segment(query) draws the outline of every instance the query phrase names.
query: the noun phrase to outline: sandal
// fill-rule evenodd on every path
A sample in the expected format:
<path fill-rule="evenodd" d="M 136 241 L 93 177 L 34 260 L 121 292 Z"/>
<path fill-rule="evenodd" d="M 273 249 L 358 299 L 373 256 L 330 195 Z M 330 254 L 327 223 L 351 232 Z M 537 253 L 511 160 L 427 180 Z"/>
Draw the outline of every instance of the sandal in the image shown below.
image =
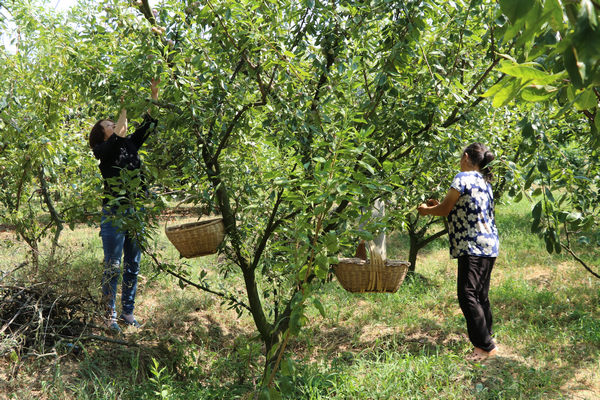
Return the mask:
<path fill-rule="evenodd" d="M 492 358 L 496 356 L 497 352 L 497 348 L 494 348 L 491 350 L 489 352 L 478 348 L 475 348 L 472 353 L 465 357 L 466 360 L 474 362 L 481 362 L 489 358 Z"/>
<path fill-rule="evenodd" d="M 488 358 L 487 354 L 485 354 L 473 351 L 473 352 L 465 357 L 465 358 L 467 361 L 476 362 L 481 362 Z"/>

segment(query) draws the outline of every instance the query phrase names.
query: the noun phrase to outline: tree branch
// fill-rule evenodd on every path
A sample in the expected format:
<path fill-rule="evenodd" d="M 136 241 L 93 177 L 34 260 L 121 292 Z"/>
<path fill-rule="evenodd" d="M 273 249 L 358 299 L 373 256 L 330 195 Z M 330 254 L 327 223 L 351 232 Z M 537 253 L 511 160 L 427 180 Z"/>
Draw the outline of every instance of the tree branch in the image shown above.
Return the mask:
<path fill-rule="evenodd" d="M 443 236 L 448 233 L 448 229 L 444 229 L 430 236 L 426 239 L 420 242 L 420 248 L 424 247 L 433 241 Z"/>
<path fill-rule="evenodd" d="M 590 273 L 595 277 L 600 279 L 600 274 L 595 273 L 593 270 L 591 270 L 583 260 L 577 256 L 571 248 L 570 241 L 570 233 L 568 229 L 567 223 L 565 220 L 564 227 L 565 233 L 566 235 L 567 245 L 560 243 L 561 247 L 563 248 L 577 261 Z"/>
<path fill-rule="evenodd" d="M 56 229 L 52 243 L 52 246 L 50 254 L 50 260 L 52 261 L 54 257 L 60 235 L 64 227 L 63 225 L 64 221 L 63 220 L 55 209 L 54 204 L 50 196 L 46 182 L 44 170 L 44 166 L 40 167 L 39 176 L 41 191 L 42 196 L 50 214 L 51 220 L 55 222 Z"/>
<path fill-rule="evenodd" d="M 252 264 L 250 268 L 254 270 L 258 265 L 261 256 L 271 235 L 280 224 L 281 224 L 282 220 L 274 221 L 279 207 L 282 200 L 283 188 L 277 193 L 277 197 L 270 216 L 260 241 L 254 252 Z"/>
<path fill-rule="evenodd" d="M 180 114 L 182 113 L 182 110 L 178 106 L 174 104 L 156 100 L 150 99 L 148 101 L 153 104 L 161 108 L 162 108 L 174 111 Z"/>
<path fill-rule="evenodd" d="M 158 260 L 155 254 L 147 252 L 147 253 L 152 259 L 160 270 L 169 274 L 179 279 L 187 284 L 196 288 L 226 299 L 232 303 L 251 311 L 250 307 L 244 303 L 236 299 L 230 294 L 215 291 L 211 289 L 207 286 L 196 283 L 176 272 L 171 269 L 163 263 Z"/>
<path fill-rule="evenodd" d="M 460 106 L 465 104 L 458 104 L 448 118 L 442 125 L 444 127 L 448 127 L 453 124 L 459 121 L 466 115 L 466 111 L 473 107 L 483 100 L 483 97 L 478 97 L 472 104 L 466 107 L 465 111 L 458 118 L 456 116 L 460 110 Z M 495 67 L 499 62 L 500 58 L 496 56 L 493 61 L 491 65 L 486 69 L 482 75 L 478 80 L 472 87 L 468 92 L 468 95 L 472 95 L 477 89 L 489 74 Z M 491 41 L 492 51 L 495 55 L 494 42 L 493 30 L 492 28 Z M 495 83 L 499 82 L 504 76 L 503 74 Z M 514 41 L 509 48 L 509 52 L 514 44 Z"/>
<path fill-rule="evenodd" d="M 156 21 L 151 8 L 148 0 L 142 0 L 142 4 L 138 7 L 144 16 L 152 25 L 156 25 Z"/>
<path fill-rule="evenodd" d="M 570 246 L 567 246 L 562 243 L 561 242 L 561 247 L 563 248 L 577 261 L 590 273 L 597 278 L 600 279 L 600 274 L 598 274 L 589 268 L 585 262 L 574 253 Z"/>

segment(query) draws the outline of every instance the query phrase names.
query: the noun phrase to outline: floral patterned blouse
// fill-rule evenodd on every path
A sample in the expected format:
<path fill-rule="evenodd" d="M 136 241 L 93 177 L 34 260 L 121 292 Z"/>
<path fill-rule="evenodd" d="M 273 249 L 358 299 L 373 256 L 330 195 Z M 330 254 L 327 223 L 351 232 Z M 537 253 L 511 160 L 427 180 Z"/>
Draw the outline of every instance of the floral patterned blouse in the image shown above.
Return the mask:
<path fill-rule="evenodd" d="M 458 172 L 450 186 L 460 193 L 460 197 L 448 216 L 450 248 L 450 253 L 453 258 L 465 255 L 488 257 L 497 257 L 499 245 L 498 232 L 495 222 L 493 193 L 491 185 L 485 180 L 481 173 L 474 171 Z"/>

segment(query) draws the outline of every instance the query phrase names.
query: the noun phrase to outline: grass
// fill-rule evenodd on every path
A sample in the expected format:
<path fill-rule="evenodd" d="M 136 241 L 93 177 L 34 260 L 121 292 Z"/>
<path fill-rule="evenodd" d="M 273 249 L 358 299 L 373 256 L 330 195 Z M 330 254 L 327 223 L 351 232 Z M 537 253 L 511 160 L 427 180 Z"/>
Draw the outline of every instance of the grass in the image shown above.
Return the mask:
<path fill-rule="evenodd" d="M 285 399 L 600 399 L 600 283 L 565 254 L 547 255 L 543 242 L 529 233 L 528 203 L 498 206 L 497 220 L 501 238 L 501 252 L 493 274 L 490 296 L 495 318 L 495 334 L 501 356 L 482 364 L 471 364 L 463 358 L 470 350 L 465 325 L 455 297 L 455 262 L 448 257 L 447 240 L 439 240 L 423 250 L 418 260 L 417 275 L 405 281 L 396 294 L 349 294 L 334 281 L 324 284 L 319 295 L 327 313 L 323 319 L 316 309 L 310 309 L 310 321 L 303 333 L 289 344 L 290 360 L 283 366 L 292 376 L 279 381 Z M 247 315 L 239 316 L 213 296 L 188 287 L 182 290 L 172 278 L 156 274 L 147 261 L 143 262 L 138 299 L 139 318 L 147 323 L 141 332 L 126 332 L 126 338 L 137 345 L 130 346 L 93 342 L 77 343 L 79 352 L 58 348 L 54 357 L 15 361 L 6 350 L 0 362 L 0 399 L 250 399 L 261 373 L 262 351 L 255 339 L 252 319 Z M 63 234 L 62 266 L 44 272 L 50 277 L 66 276 L 97 294 L 101 269 L 101 246 L 96 229 L 81 227 Z M 22 261 L 28 249 L 4 232 L 0 238 L 0 265 L 3 272 Z M 393 258 L 406 258 L 407 239 L 399 233 L 390 236 L 388 254 Z M 192 277 L 204 270 L 210 270 L 217 260 L 215 256 L 191 260 L 186 267 Z M 168 259 L 176 260 L 177 254 L 160 233 L 155 247 Z M 587 257 L 597 257 L 594 247 L 578 248 Z M 5 342 L 0 349 L 11 347 Z"/>

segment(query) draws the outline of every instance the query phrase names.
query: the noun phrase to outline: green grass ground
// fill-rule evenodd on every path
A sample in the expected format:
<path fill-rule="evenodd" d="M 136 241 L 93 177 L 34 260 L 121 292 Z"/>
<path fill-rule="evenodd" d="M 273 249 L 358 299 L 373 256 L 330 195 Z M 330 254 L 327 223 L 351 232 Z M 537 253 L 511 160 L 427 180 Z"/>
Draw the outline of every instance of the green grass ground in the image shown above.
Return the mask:
<path fill-rule="evenodd" d="M 321 296 L 327 317 L 312 309 L 309 326 L 288 347 L 294 361 L 284 366 L 294 372 L 284 397 L 291 399 L 600 399 L 600 283 L 566 255 L 549 255 L 538 238 L 529 234 L 527 202 L 515 205 L 502 205 L 497 208 L 497 221 L 501 236 L 501 253 L 493 273 L 490 294 L 495 320 L 495 338 L 501 351 L 498 357 L 479 365 L 464 360 L 471 349 L 455 294 L 455 261 L 449 258 L 445 239 L 433 243 L 419 255 L 416 278 L 405 281 L 396 294 L 349 294 L 335 280 L 323 286 Z M 250 399 L 261 372 L 262 358 L 260 345 L 253 339 L 253 324 L 248 314 L 239 317 L 213 296 L 189 287 L 181 290 L 174 279 L 154 273 L 148 261 L 144 262 L 138 297 L 138 318 L 146 323 L 141 332 L 126 331 L 126 339 L 135 345 L 126 346 L 92 340 L 77 344 L 79 351 L 73 352 L 61 347 L 48 357 L 22 358 L 10 357 L 10 343 L 3 337 L 0 366 L 0 398 L 27 399 Z M 71 279 L 69 284 L 88 288 L 90 293 L 97 293 L 101 270 L 101 248 L 97 230 L 83 227 L 63 235 L 62 264 L 44 273 L 50 281 L 61 275 Z M 22 260 L 27 250 L 8 233 L 0 235 L 0 267 L 5 272 Z M 391 236 L 387 254 L 392 258 L 406 259 L 408 240 L 401 234 Z M 215 256 L 191 260 L 188 267 L 192 277 L 217 262 Z M 157 247 L 167 258 L 176 259 L 177 255 L 161 233 Z M 597 256 L 597 248 L 579 248 L 590 260 Z"/>

